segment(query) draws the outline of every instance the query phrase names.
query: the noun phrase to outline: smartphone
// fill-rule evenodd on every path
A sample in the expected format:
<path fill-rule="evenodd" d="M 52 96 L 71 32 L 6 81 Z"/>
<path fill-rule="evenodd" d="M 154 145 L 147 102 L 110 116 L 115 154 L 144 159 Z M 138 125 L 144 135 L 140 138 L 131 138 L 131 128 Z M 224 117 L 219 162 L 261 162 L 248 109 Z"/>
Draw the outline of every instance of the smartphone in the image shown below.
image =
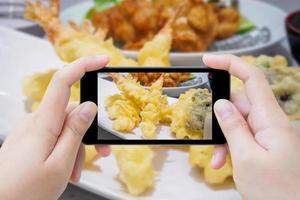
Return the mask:
<path fill-rule="evenodd" d="M 194 67 L 110 67 L 106 67 L 96 71 L 86 73 L 81 80 L 81 102 L 91 101 L 98 105 L 98 113 L 84 137 L 82 141 L 86 144 L 153 144 L 157 145 L 166 144 L 170 145 L 177 144 L 183 145 L 190 144 L 224 144 L 226 141 L 214 114 L 213 107 L 214 103 L 219 99 L 229 99 L 230 91 L 230 77 L 227 71 L 213 69 L 196 66 Z"/>

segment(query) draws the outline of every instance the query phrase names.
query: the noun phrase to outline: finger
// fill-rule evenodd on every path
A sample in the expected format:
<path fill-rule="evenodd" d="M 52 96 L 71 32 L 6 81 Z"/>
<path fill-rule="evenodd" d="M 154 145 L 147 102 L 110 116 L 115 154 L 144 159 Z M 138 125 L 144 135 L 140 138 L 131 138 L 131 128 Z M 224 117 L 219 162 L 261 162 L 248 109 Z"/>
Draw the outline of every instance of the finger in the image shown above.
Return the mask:
<path fill-rule="evenodd" d="M 95 145 L 95 148 L 96 150 L 101 156 L 106 157 L 110 155 L 110 147 L 107 145 Z"/>
<path fill-rule="evenodd" d="M 228 153 L 227 149 L 227 145 L 219 145 L 215 146 L 214 150 L 213 157 L 210 164 L 213 169 L 218 169 L 222 167 L 223 167 L 226 162 L 226 158 Z"/>
<path fill-rule="evenodd" d="M 243 116 L 245 118 L 247 117 L 250 111 L 251 107 L 251 105 L 247 97 L 243 91 L 237 90 L 233 90 L 235 91 L 232 91 L 230 96 L 230 100 L 238 110 Z"/>
<path fill-rule="evenodd" d="M 55 73 L 55 74 L 49 84 L 49 85 L 38 110 L 39 120 L 42 126 L 52 134 L 58 136 L 63 125 L 64 120 L 65 116 L 65 111 L 69 100 L 70 94 L 70 89 L 72 85 L 76 82 L 81 79 L 85 72 L 91 71 L 99 69 L 103 67 L 107 64 L 109 60 L 107 56 L 96 56 L 92 57 L 88 57 L 82 58 L 72 63 Z"/>
<path fill-rule="evenodd" d="M 245 120 L 231 102 L 227 100 L 221 99 L 216 102 L 214 106 L 214 110 L 219 124 L 226 138 L 231 154 L 234 156 L 245 153 L 254 149 L 257 147 L 254 137 L 251 132 Z"/>
<path fill-rule="evenodd" d="M 233 55 L 203 55 L 203 62 L 210 67 L 211 67 L 228 71 L 234 76 L 238 78 L 244 82 L 245 86 L 246 94 L 248 98 L 250 103 L 253 104 L 258 105 L 263 108 L 268 107 L 268 108 L 262 110 L 269 112 L 269 115 L 273 113 L 274 109 L 278 109 L 277 103 L 272 91 L 262 71 L 257 67 L 251 65 L 244 62 L 239 58 Z M 264 92 L 258 92 L 258 90 L 262 91 Z"/>
<path fill-rule="evenodd" d="M 85 149 L 83 144 L 81 144 L 77 155 L 73 170 L 71 175 L 70 180 L 72 183 L 76 183 L 80 180 L 81 172 L 83 167 L 85 156 Z"/>
<path fill-rule="evenodd" d="M 70 103 L 69 103 L 65 112 L 67 114 L 71 113 L 79 104 L 80 103 L 72 102 Z"/>
<path fill-rule="evenodd" d="M 83 136 L 91 124 L 97 112 L 97 107 L 94 103 L 90 102 L 86 102 L 80 105 L 67 116 L 61 135 L 60 135 L 56 144 L 53 150 L 48 158 L 49 162 L 53 161 L 54 162 L 59 160 L 63 164 L 71 171 L 74 164 L 81 141 Z"/>

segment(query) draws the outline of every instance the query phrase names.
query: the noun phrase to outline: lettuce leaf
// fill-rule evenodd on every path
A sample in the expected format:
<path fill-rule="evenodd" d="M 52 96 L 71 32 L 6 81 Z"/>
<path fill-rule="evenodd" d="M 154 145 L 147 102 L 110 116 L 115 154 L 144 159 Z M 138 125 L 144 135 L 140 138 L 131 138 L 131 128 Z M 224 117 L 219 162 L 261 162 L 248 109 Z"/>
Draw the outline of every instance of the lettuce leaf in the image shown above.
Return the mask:
<path fill-rule="evenodd" d="M 88 11 L 86 15 L 86 18 L 91 20 L 92 16 L 95 12 L 101 12 L 122 2 L 122 0 L 94 0 L 94 6 L 90 9 Z"/>

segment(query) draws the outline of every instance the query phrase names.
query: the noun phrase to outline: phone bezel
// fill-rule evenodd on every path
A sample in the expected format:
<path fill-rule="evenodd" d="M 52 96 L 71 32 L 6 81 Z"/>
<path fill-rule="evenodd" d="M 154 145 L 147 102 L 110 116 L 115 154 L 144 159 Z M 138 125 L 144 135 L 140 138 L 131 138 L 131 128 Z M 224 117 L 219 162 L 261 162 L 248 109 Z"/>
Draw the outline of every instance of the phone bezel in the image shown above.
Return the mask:
<path fill-rule="evenodd" d="M 210 81 L 212 94 L 212 102 L 213 106 L 218 99 L 229 99 L 230 95 L 230 76 L 228 72 L 223 70 L 219 70 L 210 68 L 197 66 L 181 67 L 176 67 L 106 67 L 96 71 L 91 72 L 87 72 L 82 78 L 80 82 L 80 102 L 91 101 L 98 105 L 98 72 L 104 73 L 115 72 L 123 73 L 140 72 L 191 72 L 198 73 L 204 72 L 211 73 Z M 83 143 L 88 144 L 94 144 L 115 145 L 113 144 L 126 145 L 136 144 L 143 145 L 185 145 L 194 144 L 192 145 L 201 144 L 224 144 L 226 141 L 221 129 L 218 123 L 214 112 L 212 112 L 212 118 L 213 138 L 210 140 L 205 140 L 201 139 L 197 140 L 187 139 L 162 140 L 156 139 L 150 140 L 146 139 L 138 140 L 128 140 L 124 139 L 116 140 L 98 140 L 98 114 L 94 119 L 90 127 L 83 138 Z M 107 131 L 103 129 L 100 131 Z"/>

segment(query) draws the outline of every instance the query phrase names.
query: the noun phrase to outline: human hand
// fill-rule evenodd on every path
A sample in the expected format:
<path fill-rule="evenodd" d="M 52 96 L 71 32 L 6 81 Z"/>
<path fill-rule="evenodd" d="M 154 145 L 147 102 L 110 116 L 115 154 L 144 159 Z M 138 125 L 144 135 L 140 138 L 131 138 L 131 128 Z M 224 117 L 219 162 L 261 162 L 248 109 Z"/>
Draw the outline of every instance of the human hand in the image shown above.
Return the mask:
<path fill-rule="evenodd" d="M 7 138 L 0 150 L 0 189 L 1 199 L 11 200 L 22 199 L 57 199 L 65 189 L 69 180 L 78 181 L 82 165 L 84 158 L 84 148 L 81 142 L 83 135 L 91 124 L 97 112 L 97 106 L 91 102 L 86 102 L 78 106 L 73 104 L 68 106 L 71 85 L 83 77 L 85 72 L 96 70 L 106 65 L 109 60 L 107 56 L 94 56 L 80 59 L 70 64 L 57 72 L 52 79 L 41 103 L 39 109 L 35 112 L 28 115 L 11 133 Z M 102 155 L 107 155 L 109 151 L 108 147 L 96 147 Z"/>
<path fill-rule="evenodd" d="M 278 199 L 300 199 L 299 187 L 300 183 L 300 138 L 291 124 L 288 118 L 284 113 L 278 104 L 266 79 L 262 71 L 258 68 L 245 63 L 240 59 L 232 55 L 207 55 L 203 57 L 204 63 L 210 67 L 229 71 L 230 73 L 243 81 L 245 85 L 245 93 L 234 93 L 231 98 L 232 102 L 225 100 L 220 100 L 215 103 L 214 108 L 215 113 L 222 130 L 227 140 L 229 150 L 232 158 L 233 170 L 233 177 L 237 188 L 244 199 L 270 199 L 274 200 Z M 216 168 L 221 167 L 216 165 L 221 165 L 222 155 L 226 155 L 226 151 L 224 147 L 218 147 L 220 151 L 218 161 L 214 161 Z"/>

